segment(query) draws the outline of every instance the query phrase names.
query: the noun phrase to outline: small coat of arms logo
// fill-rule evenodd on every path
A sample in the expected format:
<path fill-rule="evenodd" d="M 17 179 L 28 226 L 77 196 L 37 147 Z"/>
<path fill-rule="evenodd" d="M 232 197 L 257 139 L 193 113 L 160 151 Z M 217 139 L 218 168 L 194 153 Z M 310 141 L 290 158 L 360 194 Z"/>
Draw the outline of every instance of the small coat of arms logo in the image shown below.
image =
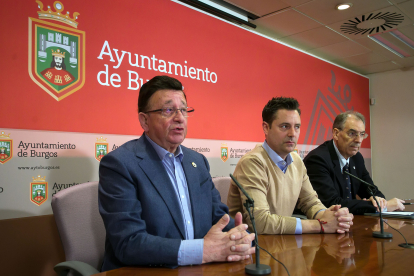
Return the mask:
<path fill-rule="evenodd" d="M 39 206 L 48 200 L 48 184 L 45 180 L 46 176 L 42 177 L 39 174 L 36 178 L 32 176 L 33 182 L 30 183 L 30 201 Z"/>
<path fill-rule="evenodd" d="M 3 130 L 0 135 L 0 163 L 3 164 L 7 162 L 12 159 L 13 155 L 13 148 L 12 150 L 13 141 L 14 140 L 10 139 L 10 134 L 5 134 L 5 132 Z"/>
<path fill-rule="evenodd" d="M 101 161 L 101 160 L 108 152 L 108 143 L 106 143 L 106 137 L 105 140 L 102 136 L 99 138 L 97 138 L 97 142 L 95 144 L 95 158 L 97 161 Z"/>
<path fill-rule="evenodd" d="M 85 80 L 85 32 L 77 30 L 79 13 L 75 11 L 71 17 L 69 12 L 64 13 L 64 7 L 61 1 L 55 1 L 53 5 L 54 12 L 49 5 L 45 11 L 43 8 L 43 2 L 37 1 L 39 10 L 38 13 L 39 19 L 29 17 L 29 74 L 33 81 L 55 99 L 59 101 L 70 95 L 81 88 L 84 84 Z"/>
<path fill-rule="evenodd" d="M 222 144 L 221 149 L 221 159 L 224 163 L 225 162 L 228 160 L 228 148 L 226 144 Z"/>

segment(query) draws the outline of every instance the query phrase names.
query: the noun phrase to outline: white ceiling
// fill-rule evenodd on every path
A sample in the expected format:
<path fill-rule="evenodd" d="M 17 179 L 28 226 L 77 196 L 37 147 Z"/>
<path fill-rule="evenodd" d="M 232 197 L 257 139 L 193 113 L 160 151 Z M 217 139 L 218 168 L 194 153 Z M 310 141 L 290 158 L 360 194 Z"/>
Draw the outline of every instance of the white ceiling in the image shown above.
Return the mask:
<path fill-rule="evenodd" d="M 405 69 L 414 66 L 414 50 L 393 37 L 387 31 L 396 29 L 404 35 L 414 41 L 414 0 L 347 0 L 343 1 L 329 0 L 223 0 L 260 17 L 249 21 L 257 26 L 256 31 L 306 52 L 365 75 L 373 73 L 397 69 Z M 353 26 L 355 32 L 362 29 L 356 27 L 360 20 L 368 24 L 375 24 L 373 18 L 380 12 L 383 16 L 381 20 L 390 27 L 385 26 L 386 30 L 373 28 L 362 34 L 346 33 L 343 26 Z M 387 39 L 411 56 L 402 58 L 370 39 L 367 34 L 372 30 L 371 35 L 382 32 L 381 36 Z M 350 9 L 342 11 L 337 10 L 336 6 L 342 3 L 352 3 L 353 5 Z"/>

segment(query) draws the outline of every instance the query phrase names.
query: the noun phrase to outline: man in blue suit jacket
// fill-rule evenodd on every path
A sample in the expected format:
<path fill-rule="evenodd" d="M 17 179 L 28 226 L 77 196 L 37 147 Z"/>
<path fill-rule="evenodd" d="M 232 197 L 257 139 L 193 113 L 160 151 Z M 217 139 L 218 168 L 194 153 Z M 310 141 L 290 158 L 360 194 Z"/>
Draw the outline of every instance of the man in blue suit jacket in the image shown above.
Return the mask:
<path fill-rule="evenodd" d="M 141 87 L 138 101 L 139 119 L 144 132 L 140 139 L 130 141 L 103 157 L 100 164 L 99 209 L 106 228 L 105 255 L 101 271 L 110 270 L 124 266 L 143 265 L 173 267 L 179 265 L 199 264 L 217 261 L 236 261 L 245 259 L 255 251 L 250 245 L 255 235 L 246 233 L 247 225 L 241 223 L 241 214 L 237 215 L 234 221 L 228 216 L 228 207 L 221 203 L 219 192 L 215 188 L 209 172 L 209 164 L 204 156 L 181 145 L 187 133 L 187 118 L 194 109 L 188 107 L 181 83 L 175 79 L 164 75 L 152 79 Z"/>

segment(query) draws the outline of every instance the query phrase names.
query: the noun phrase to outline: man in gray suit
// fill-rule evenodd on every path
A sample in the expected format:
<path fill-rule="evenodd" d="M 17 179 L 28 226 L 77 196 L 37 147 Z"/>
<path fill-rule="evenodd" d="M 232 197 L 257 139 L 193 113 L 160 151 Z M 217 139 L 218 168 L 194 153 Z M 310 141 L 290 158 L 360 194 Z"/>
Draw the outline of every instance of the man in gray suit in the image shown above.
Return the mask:
<path fill-rule="evenodd" d="M 187 133 L 187 117 L 195 110 L 187 106 L 187 100 L 181 84 L 178 80 L 167 76 L 158 76 L 145 83 L 140 90 L 138 101 L 139 120 L 144 132 L 141 138 L 130 141 L 103 157 L 100 164 L 99 209 L 106 228 L 105 254 L 102 269 L 104 271 L 124 266 L 143 265 L 173 267 L 179 265 L 183 265 L 242 260 L 254 253 L 254 249 L 251 245 L 255 235 L 246 233 L 247 225 L 243 224 L 241 214 L 237 214 L 234 220 L 229 217 L 227 206 L 221 203 L 220 194 L 215 188 L 209 172 L 209 164 L 204 156 L 181 145 Z"/>

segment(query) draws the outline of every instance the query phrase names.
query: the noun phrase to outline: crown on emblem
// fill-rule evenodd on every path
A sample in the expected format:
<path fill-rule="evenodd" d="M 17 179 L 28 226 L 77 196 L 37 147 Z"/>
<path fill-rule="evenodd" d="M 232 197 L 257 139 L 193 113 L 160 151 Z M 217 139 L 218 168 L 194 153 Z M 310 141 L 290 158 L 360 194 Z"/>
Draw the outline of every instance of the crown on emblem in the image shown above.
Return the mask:
<path fill-rule="evenodd" d="M 221 146 L 223 147 L 227 147 L 227 144 L 226 143 L 222 143 Z"/>
<path fill-rule="evenodd" d="M 53 4 L 55 11 L 52 11 L 50 6 L 47 6 L 49 10 L 43 10 L 43 4 L 42 2 L 37 0 L 39 10 L 38 13 L 39 19 L 46 19 L 55 20 L 69 25 L 75 28 L 77 28 L 78 22 L 75 20 L 78 19 L 79 12 L 75 12 L 74 11 L 72 19 L 70 16 L 68 10 L 65 15 L 63 12 L 64 8 L 63 4 L 59 1 L 55 1 Z"/>
<path fill-rule="evenodd" d="M 102 136 L 99 138 L 97 138 L 97 142 L 106 142 L 107 138 L 103 138 Z"/>
<path fill-rule="evenodd" d="M 3 132 L 2 130 L 0 137 L 1 138 L 7 139 L 5 138 L 10 138 L 10 136 L 9 135 L 11 134 L 5 134 L 4 130 Z"/>
<path fill-rule="evenodd" d="M 65 52 L 61 52 L 60 49 L 57 49 L 55 52 L 52 48 L 51 52 L 52 50 L 52 56 L 56 56 L 58 57 L 65 58 Z"/>
<path fill-rule="evenodd" d="M 35 182 L 44 182 L 46 177 L 47 176 L 42 177 L 39 175 L 35 178 L 36 177 L 32 177 L 34 183 Z"/>

